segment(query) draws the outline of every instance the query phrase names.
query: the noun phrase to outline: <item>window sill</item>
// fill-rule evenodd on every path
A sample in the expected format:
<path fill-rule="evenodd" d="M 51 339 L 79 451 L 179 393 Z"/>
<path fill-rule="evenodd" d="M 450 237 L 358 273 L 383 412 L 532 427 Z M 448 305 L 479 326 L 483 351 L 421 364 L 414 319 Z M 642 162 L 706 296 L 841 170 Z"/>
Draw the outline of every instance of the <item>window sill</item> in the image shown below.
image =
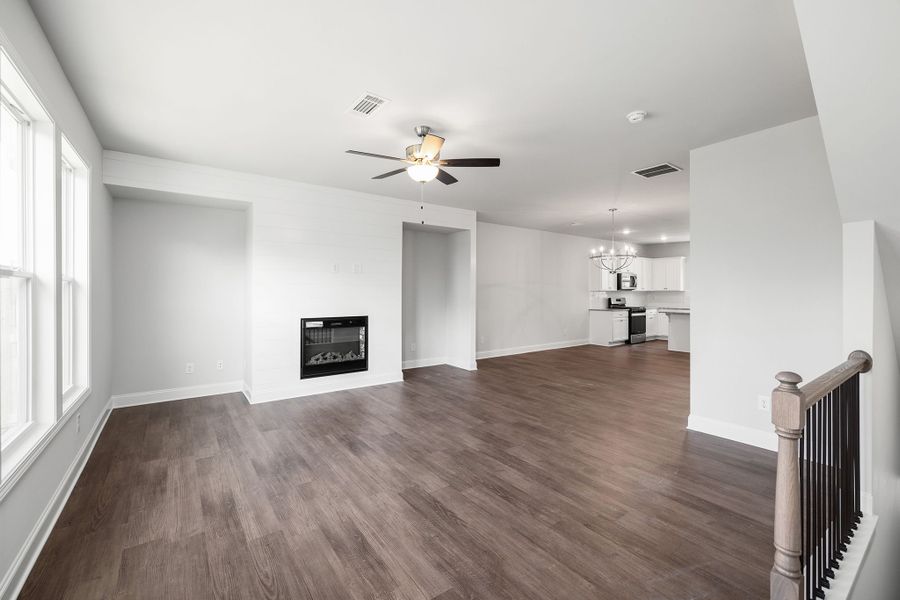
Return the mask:
<path fill-rule="evenodd" d="M 70 390 L 71 399 L 62 416 L 56 423 L 51 425 L 38 423 L 32 423 L 26 431 L 17 436 L 15 444 L 20 450 L 11 452 L 10 461 L 11 466 L 0 482 L 0 503 L 2 503 L 5 497 L 50 443 L 63 428 L 71 417 L 84 402 L 91 392 L 90 388 L 81 388 L 77 390 Z M 4 450 L 4 460 L 8 453 Z M 86 436 L 91 432 L 84 432 Z"/>
<path fill-rule="evenodd" d="M 86 397 L 90 395 L 91 390 L 89 387 L 73 386 L 63 395 L 63 416 L 62 420 L 63 422 L 67 419 L 67 415 L 77 406 L 81 405 Z"/>

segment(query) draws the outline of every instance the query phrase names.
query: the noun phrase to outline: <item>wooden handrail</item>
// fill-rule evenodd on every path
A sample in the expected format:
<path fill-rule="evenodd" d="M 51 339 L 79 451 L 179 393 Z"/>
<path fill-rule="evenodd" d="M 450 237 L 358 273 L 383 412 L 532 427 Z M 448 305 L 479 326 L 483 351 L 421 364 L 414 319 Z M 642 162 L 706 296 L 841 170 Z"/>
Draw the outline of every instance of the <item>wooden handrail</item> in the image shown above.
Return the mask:
<path fill-rule="evenodd" d="M 834 368 L 799 388 L 805 399 L 804 409 L 812 405 L 829 392 L 835 389 L 858 373 L 866 373 L 870 371 L 872 366 L 872 357 L 865 351 L 858 350 L 851 353 L 846 361 Z"/>
<path fill-rule="evenodd" d="M 802 518 L 800 492 L 799 451 L 799 441 L 803 432 L 806 410 L 822 398 L 857 374 L 868 372 L 872 367 L 872 358 L 868 353 L 858 350 L 851 353 L 845 362 L 801 387 L 802 377 L 795 372 L 783 371 L 776 375 L 779 384 L 772 393 L 772 419 L 778 438 L 778 449 L 774 535 L 775 555 L 770 577 L 770 599 L 775 600 L 800 600 L 803 589 L 803 577 L 801 561 L 802 544 L 801 537 Z"/>

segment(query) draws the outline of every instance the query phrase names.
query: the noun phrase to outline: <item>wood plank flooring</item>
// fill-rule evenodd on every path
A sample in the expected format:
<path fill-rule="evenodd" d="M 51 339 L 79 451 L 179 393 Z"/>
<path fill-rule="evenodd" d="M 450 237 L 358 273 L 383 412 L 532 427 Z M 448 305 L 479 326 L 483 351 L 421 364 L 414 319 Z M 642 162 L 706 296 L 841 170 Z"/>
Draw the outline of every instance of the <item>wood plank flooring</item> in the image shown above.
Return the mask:
<path fill-rule="evenodd" d="M 657 342 L 612 349 L 588 346 L 479 361 L 477 373 L 443 366 L 406 371 L 406 382 L 253 406 L 236 394 L 115 410 L 22 592 L 21 598 L 186 598 L 397 599 L 674 599 L 766 598 L 771 564 L 775 455 L 684 429 L 688 415 L 689 359 Z"/>

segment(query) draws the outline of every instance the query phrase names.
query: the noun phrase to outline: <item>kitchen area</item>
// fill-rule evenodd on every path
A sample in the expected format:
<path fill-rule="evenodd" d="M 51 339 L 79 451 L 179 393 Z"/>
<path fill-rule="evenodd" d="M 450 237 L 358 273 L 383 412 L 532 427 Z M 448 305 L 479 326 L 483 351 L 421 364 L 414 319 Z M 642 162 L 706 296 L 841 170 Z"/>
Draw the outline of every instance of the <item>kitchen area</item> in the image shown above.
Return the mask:
<path fill-rule="evenodd" d="M 591 261 L 589 279 L 589 344 L 611 347 L 629 344 L 638 344 L 654 340 L 666 340 L 669 351 L 690 352 L 690 307 L 688 287 L 689 242 L 673 244 L 655 244 L 656 248 L 650 248 L 646 256 L 636 256 L 617 273 L 597 266 L 596 261 Z M 684 254 L 676 256 L 662 256 L 674 253 Z"/>

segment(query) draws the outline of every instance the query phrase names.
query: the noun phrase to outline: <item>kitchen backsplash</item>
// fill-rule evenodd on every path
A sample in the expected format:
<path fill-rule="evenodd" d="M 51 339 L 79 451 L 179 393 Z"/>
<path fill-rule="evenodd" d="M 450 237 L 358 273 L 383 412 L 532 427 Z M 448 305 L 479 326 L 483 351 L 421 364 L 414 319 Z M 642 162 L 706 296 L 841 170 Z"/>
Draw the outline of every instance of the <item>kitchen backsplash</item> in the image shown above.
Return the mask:
<path fill-rule="evenodd" d="M 627 305 L 644 306 L 653 308 L 662 307 L 679 307 L 690 308 L 690 302 L 689 291 L 677 292 L 656 292 L 622 291 L 609 292 L 601 291 L 591 291 L 589 297 L 589 308 L 606 308 L 608 298 L 625 297 Z"/>

